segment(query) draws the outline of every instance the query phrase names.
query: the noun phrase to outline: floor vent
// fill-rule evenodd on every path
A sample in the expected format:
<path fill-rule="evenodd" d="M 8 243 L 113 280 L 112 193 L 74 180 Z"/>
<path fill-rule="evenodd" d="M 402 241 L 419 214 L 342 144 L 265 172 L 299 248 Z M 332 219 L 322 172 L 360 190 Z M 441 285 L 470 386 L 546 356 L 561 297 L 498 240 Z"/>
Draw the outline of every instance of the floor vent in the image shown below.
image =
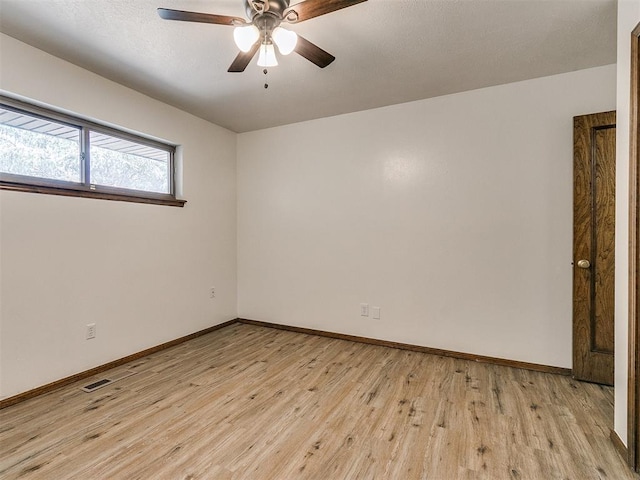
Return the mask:
<path fill-rule="evenodd" d="M 86 392 L 91 392 L 117 381 L 135 374 L 136 372 L 128 370 L 117 372 L 107 377 L 109 378 L 104 378 L 82 387 L 80 389 Z"/>

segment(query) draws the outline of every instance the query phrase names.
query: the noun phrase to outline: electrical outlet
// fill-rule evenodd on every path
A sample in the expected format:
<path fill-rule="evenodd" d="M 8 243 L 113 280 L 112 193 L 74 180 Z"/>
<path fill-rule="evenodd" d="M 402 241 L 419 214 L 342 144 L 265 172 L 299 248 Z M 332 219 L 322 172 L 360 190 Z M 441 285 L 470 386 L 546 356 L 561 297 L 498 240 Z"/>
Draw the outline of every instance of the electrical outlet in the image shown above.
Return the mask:
<path fill-rule="evenodd" d="M 96 337 L 96 323 L 86 324 L 86 339 L 92 339 Z"/>
<path fill-rule="evenodd" d="M 365 303 L 361 303 L 360 306 L 360 315 L 363 316 L 369 316 L 369 304 Z"/>
<path fill-rule="evenodd" d="M 209 293 L 209 297 L 211 298 L 215 298 L 216 294 L 215 296 L 215 287 L 210 287 Z"/>
<path fill-rule="evenodd" d="M 372 309 L 372 318 L 375 319 L 380 319 L 380 315 L 381 309 L 380 307 L 373 306 Z"/>

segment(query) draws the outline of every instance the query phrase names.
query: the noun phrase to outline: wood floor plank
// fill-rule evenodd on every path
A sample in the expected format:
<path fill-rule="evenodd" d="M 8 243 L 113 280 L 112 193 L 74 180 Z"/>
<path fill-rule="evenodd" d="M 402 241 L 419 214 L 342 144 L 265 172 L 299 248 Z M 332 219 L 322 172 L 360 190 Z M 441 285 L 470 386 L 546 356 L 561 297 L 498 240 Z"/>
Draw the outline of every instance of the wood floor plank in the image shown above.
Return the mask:
<path fill-rule="evenodd" d="M 236 324 L 135 361 L 116 370 L 132 369 L 136 374 L 89 394 L 81 391 L 78 383 L 0 411 L 0 479 L 76 479 L 355 480 L 416 480 L 635 479 L 608 439 L 613 419 L 613 389 L 579 382 L 566 377 L 242 324 Z"/>

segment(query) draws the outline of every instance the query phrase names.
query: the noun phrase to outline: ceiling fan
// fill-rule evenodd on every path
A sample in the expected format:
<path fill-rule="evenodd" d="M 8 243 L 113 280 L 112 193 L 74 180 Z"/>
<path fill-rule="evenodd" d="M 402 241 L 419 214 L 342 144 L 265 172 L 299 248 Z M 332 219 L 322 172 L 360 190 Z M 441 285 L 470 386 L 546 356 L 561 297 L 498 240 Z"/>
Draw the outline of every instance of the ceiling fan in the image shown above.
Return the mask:
<path fill-rule="evenodd" d="M 292 31 L 284 29 L 280 25 L 284 23 L 294 24 L 363 2 L 367 0 L 305 0 L 290 7 L 290 0 L 244 0 L 248 21 L 240 17 L 158 8 L 158 13 L 162 19 L 235 26 L 234 39 L 236 44 L 241 51 L 229 67 L 228 72 L 243 72 L 256 54 L 260 50 L 258 65 L 264 67 L 277 66 L 274 43 L 282 55 L 287 55 L 293 51 L 323 69 L 335 60 L 334 56 Z"/>

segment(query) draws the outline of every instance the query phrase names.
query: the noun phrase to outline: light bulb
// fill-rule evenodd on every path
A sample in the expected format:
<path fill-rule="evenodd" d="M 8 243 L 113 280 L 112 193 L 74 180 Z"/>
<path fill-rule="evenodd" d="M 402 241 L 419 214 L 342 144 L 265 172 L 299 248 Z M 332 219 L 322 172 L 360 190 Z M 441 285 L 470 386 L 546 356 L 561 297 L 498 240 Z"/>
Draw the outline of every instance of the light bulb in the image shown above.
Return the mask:
<path fill-rule="evenodd" d="M 268 44 L 262 44 L 260 47 L 260 51 L 258 60 L 257 65 L 263 67 L 273 67 L 279 65 L 275 53 L 275 49 L 272 43 Z"/>
<path fill-rule="evenodd" d="M 276 27 L 272 33 L 272 37 L 282 55 L 287 55 L 291 53 L 295 48 L 297 43 L 298 37 L 296 33 L 292 31 L 286 30 L 280 27 Z"/>
<path fill-rule="evenodd" d="M 246 26 L 239 26 L 234 29 L 234 39 L 236 44 L 240 50 L 244 52 L 248 52 L 255 43 L 260 37 L 260 33 L 258 29 L 255 25 L 248 25 Z"/>

